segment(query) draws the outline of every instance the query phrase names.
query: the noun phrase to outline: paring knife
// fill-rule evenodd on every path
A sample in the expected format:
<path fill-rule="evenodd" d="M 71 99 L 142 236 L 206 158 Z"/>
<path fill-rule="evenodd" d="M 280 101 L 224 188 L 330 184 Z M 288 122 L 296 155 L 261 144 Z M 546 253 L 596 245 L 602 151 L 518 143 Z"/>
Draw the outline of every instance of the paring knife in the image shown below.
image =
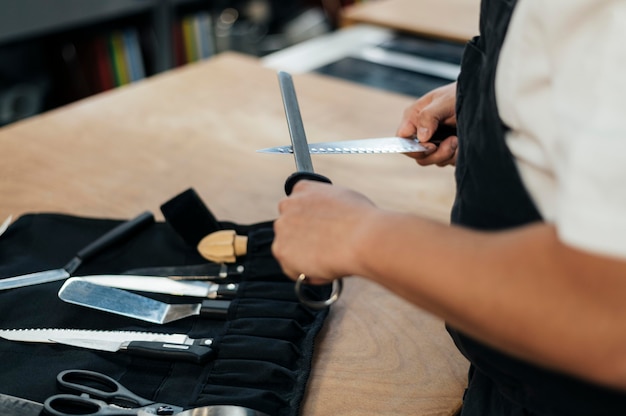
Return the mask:
<path fill-rule="evenodd" d="M 218 319 L 226 319 L 231 302 L 227 300 L 208 300 L 195 304 L 170 304 L 119 289 L 100 285 L 74 278 L 69 278 L 58 292 L 59 298 L 66 302 L 98 310 L 158 324 L 163 324 L 188 317 L 195 316 L 200 316 Z"/>
<path fill-rule="evenodd" d="M 178 296 L 186 296 L 213 299 L 231 299 L 236 296 L 239 285 L 235 283 L 217 284 L 218 283 L 195 281 L 180 281 L 171 279 L 167 277 L 131 275 L 92 275 L 86 276 L 73 277 L 76 280 L 82 280 L 97 284 L 121 289 L 145 292 L 166 294 Z"/>
<path fill-rule="evenodd" d="M 415 138 L 387 137 L 383 138 L 374 138 L 325 142 L 321 142 L 308 144 L 309 153 L 317 155 L 328 154 L 370 154 L 403 153 L 422 152 L 428 149 Z M 441 125 L 428 142 L 438 145 L 446 138 L 456 134 L 456 129 L 451 127 Z M 264 153 L 287 154 L 294 153 L 293 146 L 286 145 L 256 150 L 259 152 Z"/>
<path fill-rule="evenodd" d="M 117 226 L 78 252 L 63 268 L 32 273 L 0 280 L 0 290 L 3 290 L 51 282 L 65 279 L 71 276 L 83 262 L 93 257 L 108 248 L 118 243 L 143 229 L 154 222 L 154 218 L 152 213 L 146 211 L 135 218 Z"/>
<path fill-rule="evenodd" d="M 46 328 L 42 329 L 24 329 L 0 330 L 0 337 L 12 341 L 46 343 L 56 343 L 78 347 L 111 352 L 123 352 L 131 354 L 164 359 L 197 362 L 202 362 L 212 357 L 214 352 L 211 346 L 213 342 L 212 338 L 193 339 L 184 334 L 171 334 L 131 331 L 107 331 L 72 329 L 63 329 Z"/>

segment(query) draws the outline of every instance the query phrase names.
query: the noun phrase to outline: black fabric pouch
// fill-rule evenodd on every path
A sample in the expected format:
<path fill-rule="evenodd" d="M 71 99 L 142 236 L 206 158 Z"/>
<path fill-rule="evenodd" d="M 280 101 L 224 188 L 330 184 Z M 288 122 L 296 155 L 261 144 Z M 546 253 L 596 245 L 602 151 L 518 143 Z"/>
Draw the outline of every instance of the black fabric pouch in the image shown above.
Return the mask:
<path fill-rule="evenodd" d="M 273 235 L 272 222 L 244 225 L 215 220 L 192 190 L 188 190 L 161 207 L 167 221 L 155 223 L 128 240 L 108 249 L 82 265 L 73 275 L 104 274 L 119 274 L 141 270 L 163 271 L 216 270 L 220 267 L 201 258 L 194 247 L 198 238 L 218 228 L 233 229 L 248 236 L 247 254 L 231 267 L 243 266 L 243 271 L 224 280 L 240 283 L 236 298 L 232 300 L 225 320 L 192 317 L 159 325 L 66 303 L 57 298 L 62 281 L 0 291 L 0 328 L 5 329 L 34 328 L 61 328 L 184 333 L 193 338 L 213 338 L 216 355 L 210 361 L 200 364 L 89 350 L 48 343 L 25 343 L 0 339 L 0 392 L 42 403 L 51 395 L 62 393 L 56 384 L 57 373 L 69 369 L 83 369 L 100 372 L 117 380 L 134 393 L 149 399 L 182 407 L 186 409 L 217 404 L 243 406 L 277 416 L 297 416 L 310 372 L 315 338 L 323 326 L 328 310 L 312 310 L 301 304 L 295 295 L 293 282 L 283 275 L 270 250 Z M 63 267 L 80 249 L 120 223 L 116 220 L 79 217 L 49 213 L 22 215 L 0 238 L 0 278 Z M 325 287 L 307 287 L 307 297 L 324 299 L 330 290 Z M 204 231 L 193 227 L 194 218 L 205 227 Z M 163 300 L 168 295 L 141 294 Z M 175 213 L 167 209 L 176 206 Z"/>

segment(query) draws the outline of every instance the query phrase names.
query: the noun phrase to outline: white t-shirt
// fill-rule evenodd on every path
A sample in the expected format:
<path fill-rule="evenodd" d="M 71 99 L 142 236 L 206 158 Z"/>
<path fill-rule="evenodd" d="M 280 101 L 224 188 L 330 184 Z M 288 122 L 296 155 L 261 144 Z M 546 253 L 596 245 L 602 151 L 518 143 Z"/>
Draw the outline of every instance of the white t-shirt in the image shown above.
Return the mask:
<path fill-rule="evenodd" d="M 496 77 L 496 97 L 501 118 L 511 129 L 506 138 L 508 146 L 514 155 L 523 180 L 544 219 L 557 227 L 559 236 L 564 243 L 588 251 L 626 259 L 626 0 L 518 0 L 502 50 Z"/>

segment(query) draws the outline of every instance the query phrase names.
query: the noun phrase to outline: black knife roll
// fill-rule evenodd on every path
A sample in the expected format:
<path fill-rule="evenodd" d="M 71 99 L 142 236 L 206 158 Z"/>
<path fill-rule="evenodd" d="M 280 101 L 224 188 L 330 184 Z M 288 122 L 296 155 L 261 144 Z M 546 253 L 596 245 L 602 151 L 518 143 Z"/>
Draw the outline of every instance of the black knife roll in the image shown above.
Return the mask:
<path fill-rule="evenodd" d="M 240 283 L 237 295 L 231 302 L 226 321 L 193 316 L 163 325 L 154 324 L 63 302 L 57 297 L 62 281 L 0 291 L 0 329 L 54 328 L 139 331 L 186 334 L 193 338 L 214 338 L 215 359 L 201 364 L 90 350 L 50 343 L 26 343 L 0 339 L 0 392 L 42 403 L 51 395 L 61 393 L 56 384 L 57 373 L 69 369 L 85 369 L 103 373 L 115 379 L 140 396 L 189 409 L 213 404 L 240 405 L 277 416 L 298 416 L 311 368 L 315 339 L 330 311 L 309 309 L 297 300 L 293 282 L 286 277 L 271 254 L 273 231 L 271 221 L 248 225 L 216 220 L 192 189 L 187 190 L 160 207 L 167 221 L 154 223 L 144 230 L 84 263 L 73 275 L 104 274 L 132 274 L 134 270 L 175 271 L 185 274 L 186 270 L 217 270 L 218 266 L 203 259 L 196 250 L 197 239 L 218 229 L 234 229 L 239 234 L 248 236 L 247 254 L 238 260 L 244 271 L 223 281 Z M 0 278 L 63 267 L 80 249 L 121 222 L 120 220 L 79 217 L 52 213 L 26 214 L 16 220 L 0 238 Z M 142 295 L 171 303 L 198 303 L 198 299 L 143 293 Z M 329 287 L 307 287 L 307 297 L 314 299 L 326 299 L 330 291 Z"/>

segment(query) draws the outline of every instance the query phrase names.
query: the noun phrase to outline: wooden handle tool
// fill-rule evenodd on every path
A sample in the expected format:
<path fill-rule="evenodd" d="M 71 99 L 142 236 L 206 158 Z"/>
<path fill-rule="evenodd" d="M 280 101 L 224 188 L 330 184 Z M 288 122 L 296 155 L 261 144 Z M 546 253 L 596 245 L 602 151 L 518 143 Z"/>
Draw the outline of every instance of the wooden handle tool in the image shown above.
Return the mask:
<path fill-rule="evenodd" d="M 218 263 L 232 263 L 236 262 L 237 257 L 245 255 L 247 251 L 247 246 L 248 236 L 237 235 L 234 230 L 220 230 L 204 237 L 198 244 L 197 249 L 203 258 Z"/>

